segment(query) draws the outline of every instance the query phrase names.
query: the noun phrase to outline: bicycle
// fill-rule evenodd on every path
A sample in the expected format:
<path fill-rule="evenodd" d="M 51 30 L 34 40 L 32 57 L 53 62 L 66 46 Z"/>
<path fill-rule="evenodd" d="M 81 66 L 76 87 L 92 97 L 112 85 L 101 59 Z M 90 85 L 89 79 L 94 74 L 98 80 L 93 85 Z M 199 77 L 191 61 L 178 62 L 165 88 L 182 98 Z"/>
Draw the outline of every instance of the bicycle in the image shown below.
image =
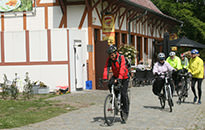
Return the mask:
<path fill-rule="evenodd" d="M 190 77 L 188 73 L 179 73 L 178 75 L 180 76 L 181 82 L 180 80 L 181 85 L 179 86 L 178 87 L 177 92 L 178 98 L 178 102 L 176 103 L 181 104 L 181 102 L 185 102 L 185 100 L 188 96 L 188 91 L 191 85 L 191 75 Z"/>
<path fill-rule="evenodd" d="M 122 123 L 126 123 L 128 117 L 127 113 L 126 115 L 122 109 L 123 103 L 122 105 L 121 99 L 121 95 L 120 88 L 121 90 L 121 85 L 117 83 L 118 84 L 112 84 L 111 89 L 111 93 L 106 96 L 104 104 L 104 115 L 105 123 L 109 126 L 110 126 L 114 123 L 115 119 L 115 117 L 120 111 L 120 115 Z M 130 105 L 130 91 L 128 86 L 128 109 Z M 103 86 L 102 82 L 103 82 L 101 78 L 99 81 L 101 86 L 102 85 Z M 104 81 L 107 82 L 109 81 Z"/>
<path fill-rule="evenodd" d="M 160 74 L 160 75 L 165 77 L 165 81 L 163 89 L 163 93 L 161 94 L 164 96 L 159 96 L 160 103 L 163 110 L 165 107 L 165 103 L 167 100 L 170 110 L 171 113 L 172 111 L 172 107 L 174 106 L 172 98 L 172 92 L 170 84 L 168 80 L 170 79 L 170 74 L 168 73 L 164 73 Z"/>

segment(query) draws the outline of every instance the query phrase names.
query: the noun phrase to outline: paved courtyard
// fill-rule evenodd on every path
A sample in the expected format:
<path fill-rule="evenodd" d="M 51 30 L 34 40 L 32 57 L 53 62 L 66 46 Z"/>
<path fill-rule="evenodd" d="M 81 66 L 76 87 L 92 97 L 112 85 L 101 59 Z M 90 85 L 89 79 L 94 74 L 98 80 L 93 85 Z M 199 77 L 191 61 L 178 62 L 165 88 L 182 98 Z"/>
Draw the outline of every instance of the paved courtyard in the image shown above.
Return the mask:
<path fill-rule="evenodd" d="M 205 82 L 203 82 L 203 87 L 202 104 L 200 105 L 192 103 L 193 99 L 193 95 L 191 90 L 189 90 L 189 96 L 186 100 L 186 102 L 180 105 L 176 103 L 178 98 L 175 95 L 174 100 L 174 107 L 171 114 L 166 103 L 165 109 L 160 109 L 160 104 L 158 99 L 152 92 L 151 86 L 139 87 L 131 87 L 131 105 L 130 114 L 128 120 L 126 124 L 121 124 L 120 117 L 117 117 L 116 121 L 113 126 L 108 127 L 108 126 L 104 124 L 103 107 L 105 97 L 108 93 L 108 91 L 103 90 L 87 91 L 83 91 L 61 96 L 56 97 L 50 100 L 60 100 L 66 102 L 79 108 L 78 110 L 72 111 L 39 123 L 32 124 L 18 128 L 11 129 L 13 130 L 139 130 L 190 130 L 205 130 Z"/>

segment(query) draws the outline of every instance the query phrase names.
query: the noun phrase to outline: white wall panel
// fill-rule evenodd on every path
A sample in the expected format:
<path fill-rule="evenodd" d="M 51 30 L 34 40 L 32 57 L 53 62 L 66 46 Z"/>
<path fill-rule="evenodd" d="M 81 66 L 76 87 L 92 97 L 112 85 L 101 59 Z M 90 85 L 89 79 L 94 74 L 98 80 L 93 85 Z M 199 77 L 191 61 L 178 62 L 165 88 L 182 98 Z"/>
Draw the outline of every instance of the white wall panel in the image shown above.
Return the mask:
<path fill-rule="evenodd" d="M 51 91 L 54 89 L 56 89 L 56 86 L 68 86 L 68 65 L 35 65 L 33 66 L 0 66 L 0 82 L 3 82 L 3 74 L 6 74 L 9 80 L 13 80 L 15 77 L 15 73 L 17 73 L 19 78 L 18 87 L 21 90 L 23 90 L 24 81 L 25 77 L 25 73 L 27 72 L 29 73 L 29 77 L 32 83 L 34 81 L 38 81 L 38 80 L 43 82 L 47 85 L 48 85 Z"/>
<path fill-rule="evenodd" d="M 40 0 L 40 3 L 56 3 L 56 0 Z"/>
<path fill-rule="evenodd" d="M 43 31 L 30 31 L 29 34 L 30 53 L 30 61 L 46 61 L 48 60 L 47 41 L 47 31 L 45 30 L 41 30 Z"/>
<path fill-rule="evenodd" d="M 0 47 L 0 64 L 1 62 L 1 45 Z M 0 34 L 0 44 L 1 42 L 1 32 Z"/>
<path fill-rule="evenodd" d="M 5 31 L 23 31 L 23 17 L 16 17 L 12 18 L 14 17 L 10 18 L 6 17 L 8 18 L 4 18 L 4 22 L 5 26 L 4 24 L 5 28 Z"/>
<path fill-rule="evenodd" d="M 52 7 L 48 7 L 48 28 L 50 29 L 55 28 L 59 28 L 60 23 L 63 15 L 62 16 L 62 12 L 60 6 L 54 6 Z"/>
<path fill-rule="evenodd" d="M 120 26 L 119 19 L 119 15 L 117 14 L 115 22 L 115 29 L 119 29 L 119 24 Z"/>
<path fill-rule="evenodd" d="M 152 45 L 152 39 L 149 38 L 148 41 L 148 58 L 151 59 L 152 59 L 152 52 L 153 54 L 152 50 L 153 46 Z"/>
<path fill-rule="evenodd" d="M 122 30 L 127 31 L 126 26 L 126 20 L 127 18 L 126 15 L 123 21 L 123 23 L 121 29 Z"/>
<path fill-rule="evenodd" d="M 78 28 L 79 24 L 80 24 L 81 18 L 83 14 L 85 6 L 86 5 L 77 5 L 75 6 L 67 6 L 67 14 L 68 28 Z M 87 20 L 87 14 L 84 22 L 83 27 L 84 28 L 86 28 L 88 26 L 87 23 L 88 25 Z"/>
<path fill-rule="evenodd" d="M 45 29 L 45 13 L 44 9 L 45 11 L 44 7 L 37 7 L 36 10 L 36 14 L 35 16 L 27 17 L 27 29 L 30 30 L 41 30 Z"/>
<path fill-rule="evenodd" d="M 4 42 L 5 50 L 5 62 L 25 62 L 26 60 L 26 55 L 25 38 L 25 32 L 23 31 L 21 32 L 5 32 L 4 37 L 5 35 L 5 44 Z"/>
<path fill-rule="evenodd" d="M 93 16 L 93 25 L 96 25 L 101 26 L 101 23 L 95 8 L 93 10 L 92 16 L 93 14 L 92 18 Z M 101 12 L 100 8 L 98 8 L 99 14 Z M 97 20 L 94 20 L 95 19 Z"/>
<path fill-rule="evenodd" d="M 67 31 L 65 30 L 51 30 L 51 51 L 52 61 L 66 61 L 68 60 L 67 55 Z"/>

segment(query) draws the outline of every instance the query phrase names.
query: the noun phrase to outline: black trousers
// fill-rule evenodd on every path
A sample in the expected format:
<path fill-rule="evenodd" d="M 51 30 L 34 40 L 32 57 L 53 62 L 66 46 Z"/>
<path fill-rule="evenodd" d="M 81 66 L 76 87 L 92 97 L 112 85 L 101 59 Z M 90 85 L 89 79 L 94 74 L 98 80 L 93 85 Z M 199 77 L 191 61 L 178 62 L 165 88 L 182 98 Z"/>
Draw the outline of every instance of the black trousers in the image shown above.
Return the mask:
<path fill-rule="evenodd" d="M 123 79 L 122 82 L 122 87 L 120 88 L 121 96 L 121 100 L 123 105 L 122 108 L 123 111 L 128 114 L 129 110 L 128 97 L 128 93 L 127 93 L 129 81 L 129 79 Z M 115 79 L 118 79 L 113 76 L 110 80 L 108 84 L 108 87 L 111 93 L 111 87 L 114 82 Z M 118 95 L 118 92 L 116 92 L 115 95 Z"/>
<path fill-rule="evenodd" d="M 191 86 L 194 96 L 197 97 L 195 87 L 196 82 L 198 82 L 197 86 L 198 90 L 198 94 L 199 100 L 201 100 L 202 90 L 201 86 L 202 84 L 203 79 L 197 78 L 192 78 L 192 82 Z"/>

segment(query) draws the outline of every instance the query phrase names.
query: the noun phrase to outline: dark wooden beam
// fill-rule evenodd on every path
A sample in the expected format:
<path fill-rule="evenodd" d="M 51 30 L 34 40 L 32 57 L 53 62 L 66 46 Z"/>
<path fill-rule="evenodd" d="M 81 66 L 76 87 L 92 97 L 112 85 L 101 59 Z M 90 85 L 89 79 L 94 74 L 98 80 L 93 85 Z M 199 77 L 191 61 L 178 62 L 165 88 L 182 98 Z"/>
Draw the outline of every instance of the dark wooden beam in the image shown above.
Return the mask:
<path fill-rule="evenodd" d="M 67 6 L 66 0 L 59 0 L 59 2 L 61 9 L 62 13 L 65 14 L 66 10 L 66 4 Z"/>

